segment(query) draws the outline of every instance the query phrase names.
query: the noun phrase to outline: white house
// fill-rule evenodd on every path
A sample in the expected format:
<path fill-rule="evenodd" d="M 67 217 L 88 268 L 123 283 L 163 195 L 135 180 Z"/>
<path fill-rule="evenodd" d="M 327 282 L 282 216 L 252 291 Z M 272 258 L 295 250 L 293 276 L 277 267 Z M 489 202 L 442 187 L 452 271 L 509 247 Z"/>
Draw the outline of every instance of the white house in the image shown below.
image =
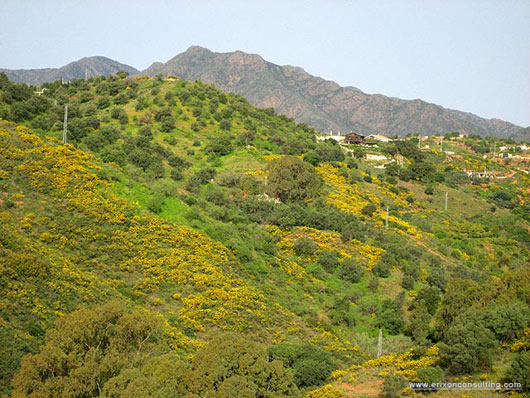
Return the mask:
<path fill-rule="evenodd" d="M 369 140 L 375 140 L 383 142 L 390 142 L 394 141 L 390 138 L 386 136 L 378 134 L 372 134 L 365 137 L 365 138 Z"/>
<path fill-rule="evenodd" d="M 345 136 L 341 135 L 340 136 L 340 131 L 337 136 L 333 134 L 333 131 L 330 131 L 329 134 L 321 135 L 319 135 L 316 137 L 318 141 L 323 141 L 328 139 L 332 139 L 340 143 L 340 142 L 344 141 Z"/>

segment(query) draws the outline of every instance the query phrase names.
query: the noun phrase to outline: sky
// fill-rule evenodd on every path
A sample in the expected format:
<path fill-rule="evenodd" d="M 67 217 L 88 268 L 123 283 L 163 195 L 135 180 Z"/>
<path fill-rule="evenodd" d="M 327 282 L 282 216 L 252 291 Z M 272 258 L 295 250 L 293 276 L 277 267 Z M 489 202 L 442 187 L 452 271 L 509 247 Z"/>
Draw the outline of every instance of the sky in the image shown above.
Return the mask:
<path fill-rule="evenodd" d="M 530 125 L 530 0 L 368 0 L 364 1 L 346 0 L 299 1 L 289 0 L 196 0 L 192 1 L 136 0 L 39 0 L 0 0 L 0 68 L 18 69 L 58 67 L 86 56 L 102 55 L 143 70 L 156 61 L 164 62 L 193 45 L 200 45 L 219 52 L 240 50 L 261 55 L 265 59 L 276 64 L 301 66 L 308 72 L 346 86 L 353 86 L 371 94 L 379 94 L 406 99 L 418 98 L 450 108 L 471 112 L 485 118 L 499 118 L 525 127 Z"/>

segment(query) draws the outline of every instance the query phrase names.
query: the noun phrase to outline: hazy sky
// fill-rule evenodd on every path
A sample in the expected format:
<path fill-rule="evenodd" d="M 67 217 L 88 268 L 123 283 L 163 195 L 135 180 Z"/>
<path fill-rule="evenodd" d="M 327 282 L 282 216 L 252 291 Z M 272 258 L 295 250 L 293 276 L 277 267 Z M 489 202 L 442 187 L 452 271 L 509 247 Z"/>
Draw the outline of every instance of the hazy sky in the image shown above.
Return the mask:
<path fill-rule="evenodd" d="M 58 67 L 85 56 L 103 55 L 143 70 L 154 61 L 166 61 L 195 43 L 220 52 L 239 50 L 259 54 L 273 63 L 301 66 L 308 72 L 345 85 L 355 86 L 368 93 L 377 93 L 407 99 L 419 98 L 451 108 L 468 111 L 487 118 L 500 118 L 524 126 L 530 126 L 530 0 L 472 0 L 312 1 L 229 1 L 95 0 L 89 1 L 67 0 L 0 0 L 0 68 L 27 68 Z"/>

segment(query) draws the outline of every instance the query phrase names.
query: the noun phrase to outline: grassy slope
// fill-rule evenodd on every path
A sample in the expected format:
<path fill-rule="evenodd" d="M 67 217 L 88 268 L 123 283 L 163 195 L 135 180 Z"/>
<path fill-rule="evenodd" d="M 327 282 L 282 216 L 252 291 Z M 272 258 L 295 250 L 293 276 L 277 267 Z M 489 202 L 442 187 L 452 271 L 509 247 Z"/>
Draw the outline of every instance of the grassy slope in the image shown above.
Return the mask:
<path fill-rule="evenodd" d="M 15 205 L 3 212 L 6 241 L 1 242 L 13 268 L 5 267 L 3 274 L 8 280 L 2 314 L 6 328 L 4 338 L 16 338 L 17 344 L 3 375 L 6 382 L 21 354 L 37 347 L 44 331 L 58 314 L 70 311 L 81 302 L 92 303 L 119 296 L 164 315 L 176 330 L 176 347 L 189 352 L 215 329 L 225 328 L 241 330 L 269 343 L 294 338 L 308 339 L 329 349 L 347 365 L 374 354 L 375 318 L 366 308 L 373 304 L 379 307 L 385 298 L 395 299 L 401 291 L 402 270 L 397 266 L 373 293 L 368 287 L 369 274 L 356 284 L 346 283 L 336 275 L 314 271 L 314 258 L 298 258 L 291 249 L 293 240 L 303 236 L 311 238 L 322 248 L 339 249 L 343 258 L 354 256 L 369 269 L 378 259 L 377 249 L 388 250 L 386 239 L 397 239 L 439 258 L 448 270 L 459 264 L 501 275 L 511 262 L 528 257 L 528 248 L 512 238 L 505 228 L 486 218 L 491 206 L 484 198 L 493 187 L 450 187 L 438 185 L 433 196 L 426 195 L 422 183 L 400 181 L 398 194 L 389 192 L 390 185 L 377 178 L 370 183 L 363 181 L 364 172 L 379 173 L 368 164 L 361 163 L 359 172 L 339 164 L 330 169 L 322 168 L 329 200 L 347 213 L 361 215 L 362 203 L 369 199 L 390 205 L 395 218 L 387 231 L 383 226 L 384 212 L 379 210 L 363 222 L 380 235 L 367 237 L 366 241 L 344 245 L 336 232 L 303 229 L 273 230 L 264 226 L 226 221 L 212 213 L 213 206 L 194 205 L 187 199 L 194 195 L 202 204 L 202 194 L 189 195 L 185 180 L 177 182 L 167 179 L 165 184 L 141 171 L 91 160 L 84 164 L 81 174 L 94 178 L 94 173 L 108 180 L 107 187 L 96 183 L 99 194 L 88 204 L 82 203 L 86 193 L 81 191 L 74 204 L 63 201 L 64 189 L 56 192 L 36 185 L 33 175 L 41 159 L 20 169 L 21 161 L 35 152 L 29 132 L 12 133 L 13 127 L 4 126 L 5 153 L 23 150 L 18 158 L 3 157 L 2 169 L 8 173 L 2 182 L 2 190 Z M 154 141 L 191 164 L 183 173 L 186 179 L 199 169 L 211 167 L 217 170 L 216 185 L 223 176 L 255 173 L 257 181 L 264 181 L 259 172 L 266 167 L 265 155 L 282 152 L 285 141 L 274 142 L 276 136 L 295 139 L 303 133 L 293 123 L 256 111 L 249 116 L 235 112 L 229 132 L 222 133 L 217 120 L 208 117 L 196 132 L 189 127 L 202 120 L 192 116 L 193 105 L 176 99 L 175 127 L 171 132 L 155 134 Z M 137 95 L 147 97 L 151 104 L 148 109 L 136 111 L 133 100 L 124 105 L 131 122 L 121 126 L 110 117 L 110 109 L 97 110 L 96 115 L 107 125 L 120 126 L 125 136 L 136 136 L 140 127 L 133 120 L 166 107 L 166 103 L 155 98 L 198 86 L 192 83 L 146 80 L 138 82 Z M 250 126 L 257 131 L 250 147 L 240 146 L 226 156 L 210 157 L 203 148 L 221 134 L 227 134 L 234 140 Z M 47 251 L 45 270 L 29 271 L 30 278 L 18 282 L 15 265 L 22 247 L 32 247 L 29 253 L 40 253 L 44 244 Z M 353 296 L 359 292 L 364 296 L 349 307 L 356 320 L 353 326 L 330 320 L 336 298 Z M 446 148 L 457 149 L 461 158 L 451 159 L 435 151 L 431 154 L 440 164 L 463 168 L 467 165 L 482 166 L 480 157 L 463 148 L 448 143 Z M 36 143 L 36 147 L 55 154 L 52 166 L 72 158 L 81 163 L 82 152 L 59 150 L 57 144 Z M 265 237 L 276 241 L 276 253 L 260 249 L 259 241 L 252 244 L 248 258 L 241 255 L 243 244 Z M 159 192 L 165 192 L 162 208 L 156 218 L 148 209 L 150 201 Z M 391 349 L 400 351 L 413 345 L 407 338 L 389 336 Z M 497 209 L 497 218 L 520 225 L 524 223 L 503 209 Z M 213 258 L 195 258 L 196 248 L 213 247 Z M 95 83 L 87 88 L 93 100 L 78 106 L 83 110 L 98 100 Z M 64 176 L 60 169 L 52 169 L 57 174 L 43 185 L 54 187 Z M 112 211 L 128 214 L 118 226 L 113 223 Z M 227 104 L 219 103 L 218 113 L 240 100 L 229 95 Z M 451 199 L 448 213 L 443 212 L 443 193 L 448 191 Z M 518 174 L 504 186 L 516 180 L 523 186 L 529 182 Z M 414 285 L 415 292 L 426 284 L 423 276 Z M 183 269 L 189 269 L 191 282 L 182 280 Z M 347 180 L 336 179 L 341 170 L 350 174 Z M 414 295 L 408 294 L 403 305 L 407 318 L 407 305 Z M 210 103 L 214 95 L 207 92 L 203 107 Z M 59 288 L 40 275 L 52 275 Z M 60 138 L 60 123 L 57 130 L 45 133 Z M 427 264 L 421 267 L 424 275 L 431 268 Z M 201 234 L 173 225 L 185 225 Z M 74 103 L 79 93 L 73 92 L 70 101 Z M 161 123 L 153 122 L 153 129 L 160 129 Z M 165 163 L 167 176 L 171 168 Z"/>

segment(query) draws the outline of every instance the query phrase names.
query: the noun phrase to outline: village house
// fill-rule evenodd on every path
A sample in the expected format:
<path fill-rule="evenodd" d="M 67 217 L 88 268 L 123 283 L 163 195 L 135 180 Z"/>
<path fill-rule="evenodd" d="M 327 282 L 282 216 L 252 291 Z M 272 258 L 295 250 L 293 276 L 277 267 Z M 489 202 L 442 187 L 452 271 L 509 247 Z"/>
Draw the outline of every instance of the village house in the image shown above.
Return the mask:
<path fill-rule="evenodd" d="M 365 137 L 359 134 L 355 133 L 351 133 L 346 135 L 345 135 L 343 143 L 347 145 L 360 145 L 365 144 Z"/>
<path fill-rule="evenodd" d="M 328 139 L 331 139 L 336 141 L 340 143 L 344 141 L 345 137 L 346 136 L 340 135 L 340 131 L 339 133 L 334 135 L 333 132 L 334 131 L 330 131 L 329 135 L 319 135 L 316 137 L 318 141 L 324 141 Z"/>
<path fill-rule="evenodd" d="M 370 140 L 374 140 L 384 142 L 391 142 L 394 140 L 386 136 L 378 134 L 371 134 L 366 137 L 366 139 Z"/>

